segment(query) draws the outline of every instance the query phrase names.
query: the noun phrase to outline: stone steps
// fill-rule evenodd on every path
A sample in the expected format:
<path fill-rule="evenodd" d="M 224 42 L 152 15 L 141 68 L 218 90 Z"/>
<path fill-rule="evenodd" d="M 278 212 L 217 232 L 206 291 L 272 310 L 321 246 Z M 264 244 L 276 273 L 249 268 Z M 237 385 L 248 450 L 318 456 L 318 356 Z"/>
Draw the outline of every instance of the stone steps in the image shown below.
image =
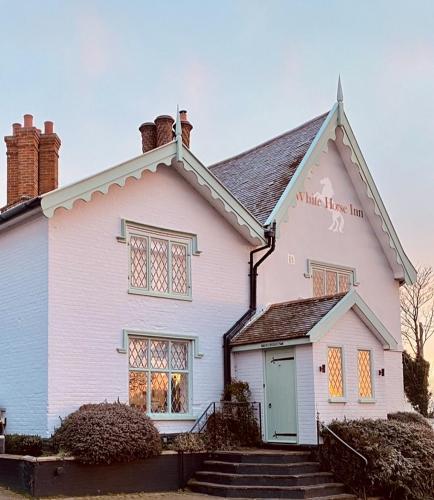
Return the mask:
<path fill-rule="evenodd" d="M 202 470 L 197 472 L 194 477 L 189 481 L 188 486 L 192 491 L 209 495 L 233 498 L 266 498 L 271 499 L 278 498 L 336 500 L 353 500 L 357 497 L 345 493 L 344 485 L 334 481 L 333 473 L 320 471 L 319 464 L 312 459 L 312 450 L 261 450 L 251 450 L 220 452 L 215 452 L 210 459 L 205 461 Z"/>

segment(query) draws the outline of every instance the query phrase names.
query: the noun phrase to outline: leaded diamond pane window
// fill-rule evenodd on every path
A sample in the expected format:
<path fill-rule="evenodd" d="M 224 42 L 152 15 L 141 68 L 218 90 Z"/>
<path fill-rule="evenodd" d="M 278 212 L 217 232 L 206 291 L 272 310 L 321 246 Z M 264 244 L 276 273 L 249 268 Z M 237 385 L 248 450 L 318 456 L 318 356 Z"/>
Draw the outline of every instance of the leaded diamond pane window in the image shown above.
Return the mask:
<path fill-rule="evenodd" d="M 359 389 L 359 398 L 373 398 L 372 382 L 371 361 L 371 352 L 368 350 L 358 350 L 358 367 Z"/>
<path fill-rule="evenodd" d="M 311 270 L 313 293 L 313 297 L 321 297 L 327 295 L 333 295 L 339 293 L 343 293 L 348 291 L 353 283 L 353 271 L 349 270 L 350 271 L 320 265 L 315 263 Z"/>
<path fill-rule="evenodd" d="M 154 414 L 170 413 L 185 414 L 189 412 L 189 391 L 190 373 L 189 369 L 191 344 L 187 341 L 150 338 L 142 336 L 130 336 L 129 341 L 129 399 L 131 405 Z"/>
<path fill-rule="evenodd" d="M 176 298 L 189 298 L 191 294 L 190 273 L 191 238 L 180 236 L 178 241 L 173 235 L 155 234 L 149 233 L 142 235 L 130 233 L 129 237 L 130 253 L 130 270 L 129 274 L 130 290 L 134 292 L 148 295 L 169 296 Z"/>
<path fill-rule="evenodd" d="M 131 236 L 130 240 L 131 256 L 130 262 L 131 268 L 130 272 L 131 278 L 131 283 L 133 287 L 142 288 L 147 288 L 148 284 L 147 259 L 148 249 L 148 238 L 145 237 Z"/>
<path fill-rule="evenodd" d="M 342 398 L 344 395 L 343 374 L 342 353 L 342 348 L 338 347 L 328 347 L 328 374 L 329 396 L 332 398 Z"/>

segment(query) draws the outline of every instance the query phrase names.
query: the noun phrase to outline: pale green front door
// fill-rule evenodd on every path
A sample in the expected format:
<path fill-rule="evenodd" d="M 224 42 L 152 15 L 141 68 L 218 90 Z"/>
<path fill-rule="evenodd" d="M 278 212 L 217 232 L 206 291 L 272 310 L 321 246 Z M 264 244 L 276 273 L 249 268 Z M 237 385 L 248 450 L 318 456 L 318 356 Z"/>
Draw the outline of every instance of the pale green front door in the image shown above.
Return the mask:
<path fill-rule="evenodd" d="M 297 442 L 297 422 L 296 399 L 295 366 L 294 349 L 266 350 L 265 361 L 266 409 L 266 436 L 268 441 Z"/>

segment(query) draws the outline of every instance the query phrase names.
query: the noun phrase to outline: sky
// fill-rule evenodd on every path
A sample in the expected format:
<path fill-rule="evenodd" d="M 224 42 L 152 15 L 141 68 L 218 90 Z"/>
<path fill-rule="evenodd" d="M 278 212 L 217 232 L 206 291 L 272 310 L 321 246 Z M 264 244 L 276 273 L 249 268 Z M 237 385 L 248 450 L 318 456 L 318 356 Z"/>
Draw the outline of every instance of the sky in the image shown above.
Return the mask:
<path fill-rule="evenodd" d="M 53 120 L 61 140 L 60 181 L 66 184 L 140 154 L 141 148 L 138 126 L 160 114 L 174 114 L 177 105 L 187 109 L 193 126 L 191 149 L 206 164 L 228 157 L 270 138 L 330 109 L 335 102 L 338 73 L 342 77 L 345 110 L 406 252 L 415 264 L 434 265 L 434 162 L 431 148 L 434 138 L 434 2 L 429 1 L 273 0 L 166 1 L 126 0 L 70 0 L 14 2 L 0 0 L 1 23 L 0 42 L 3 47 L 0 70 L 0 135 L 9 135 L 12 122 L 21 121 L 24 113 L 34 114 L 36 126 L 42 128 L 44 120 Z M 0 146 L 0 205 L 5 202 L 6 156 L 3 142 Z M 434 345 L 429 353 L 434 363 Z"/>

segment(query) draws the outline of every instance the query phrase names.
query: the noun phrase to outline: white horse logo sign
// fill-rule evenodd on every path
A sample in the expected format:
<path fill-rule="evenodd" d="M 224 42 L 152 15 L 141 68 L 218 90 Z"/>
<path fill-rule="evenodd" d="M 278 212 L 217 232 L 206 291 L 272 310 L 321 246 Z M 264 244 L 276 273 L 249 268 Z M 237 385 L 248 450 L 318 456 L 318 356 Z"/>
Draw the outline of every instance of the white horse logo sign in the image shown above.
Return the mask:
<path fill-rule="evenodd" d="M 325 207 L 330 213 L 332 218 L 332 222 L 328 229 L 331 231 L 343 233 L 344 225 L 345 223 L 342 211 L 339 209 L 340 205 L 333 202 L 334 191 L 331 180 L 327 176 L 326 178 L 321 179 L 320 184 L 322 185 L 322 189 L 321 193 L 317 192 L 314 196 L 318 199 L 322 201 Z"/>
<path fill-rule="evenodd" d="M 336 202 L 333 197 L 335 193 L 330 178 L 326 177 L 319 180 L 322 187 L 321 192 L 316 192 L 315 194 L 306 192 L 298 192 L 296 196 L 297 201 L 325 209 L 331 214 L 331 223 L 327 230 L 337 233 L 343 233 L 345 223 L 344 214 L 363 219 L 364 215 L 363 210 L 358 208 L 354 207 L 352 203 L 346 203 Z"/>

